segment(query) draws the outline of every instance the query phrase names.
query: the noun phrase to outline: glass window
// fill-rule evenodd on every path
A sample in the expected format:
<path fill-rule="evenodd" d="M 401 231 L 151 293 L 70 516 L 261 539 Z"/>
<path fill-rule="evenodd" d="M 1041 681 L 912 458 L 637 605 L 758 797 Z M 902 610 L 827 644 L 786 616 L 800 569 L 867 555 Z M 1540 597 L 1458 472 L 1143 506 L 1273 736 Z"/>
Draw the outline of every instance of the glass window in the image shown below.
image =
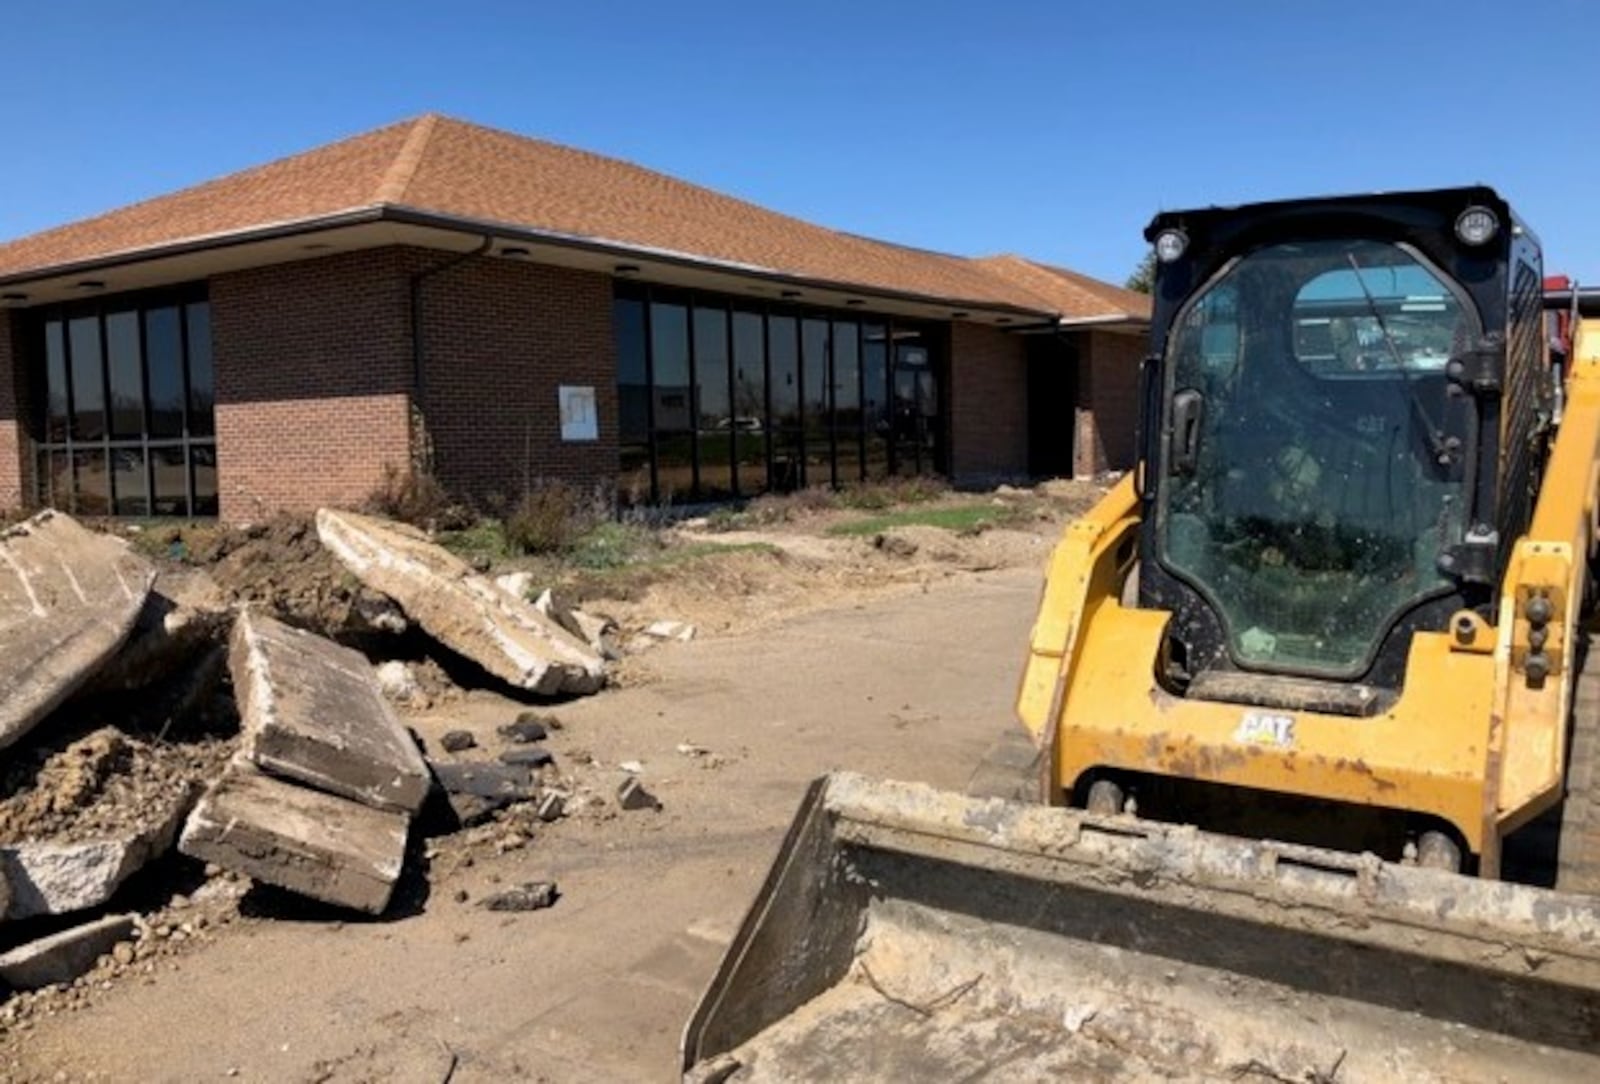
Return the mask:
<path fill-rule="evenodd" d="M 726 428 L 730 416 L 728 332 L 728 313 L 721 309 L 697 307 L 694 311 L 694 348 L 698 426 L 703 430 Z"/>
<path fill-rule="evenodd" d="M 74 513 L 83 516 L 105 516 L 111 513 L 111 490 L 105 450 L 75 450 L 73 457 L 75 490 Z"/>
<path fill-rule="evenodd" d="M 1449 582 L 1439 569 L 1440 555 L 1463 536 L 1463 461 L 1477 455 L 1462 399 L 1453 396 L 1443 371 L 1452 343 L 1477 339 L 1476 311 L 1460 304 L 1446 280 L 1405 247 L 1377 240 L 1347 240 L 1264 245 L 1241 257 L 1188 304 L 1168 342 L 1162 426 L 1192 434 L 1167 452 L 1157 482 L 1157 547 L 1166 566 L 1205 593 L 1227 634 L 1230 654 L 1241 666 L 1345 678 L 1361 673 L 1397 615 Z"/>
<path fill-rule="evenodd" d="M 195 302 L 184 307 L 187 322 L 189 431 L 191 435 L 211 436 L 214 432 L 214 402 L 215 398 L 212 353 L 212 340 L 208 302 Z"/>
<path fill-rule="evenodd" d="M 652 396 L 655 437 L 657 499 L 670 503 L 691 497 L 694 489 L 692 424 L 693 420 L 688 309 L 684 305 L 653 302 L 650 309 L 650 334 L 653 383 Z"/>
<path fill-rule="evenodd" d="M 785 316 L 773 316 L 768 318 L 768 350 L 770 366 L 771 408 L 774 427 L 782 429 L 798 429 L 800 424 L 800 400 L 797 326 L 794 318 Z"/>
<path fill-rule="evenodd" d="M 629 297 L 618 297 L 614 303 L 613 324 L 618 366 L 620 471 L 619 494 L 626 505 L 648 503 L 652 498 L 649 419 L 650 407 L 645 303 L 641 300 Z"/>
<path fill-rule="evenodd" d="M 730 388 L 729 323 L 726 309 L 695 306 L 693 320 L 697 423 L 699 431 L 699 498 L 720 499 L 732 495 L 732 471 L 733 439 Z"/>
<path fill-rule="evenodd" d="M 909 473 L 935 470 L 939 430 L 938 325 L 896 324 L 850 312 L 799 311 L 790 307 L 766 313 L 747 300 L 632 284 L 617 285 L 615 323 L 624 437 L 621 453 L 624 493 L 639 501 L 707 500 L 886 477 L 897 458 Z"/>
<path fill-rule="evenodd" d="M 65 334 L 63 323 L 59 320 L 50 320 L 45 323 L 46 386 L 46 418 L 45 433 L 47 442 L 63 442 L 67 440 L 69 428 L 69 405 Z"/>
<path fill-rule="evenodd" d="M 188 500 L 188 476 L 185 453 L 182 447 L 164 447 L 151 449 L 153 484 L 154 514 L 158 516 L 185 516 L 190 514 Z"/>
<path fill-rule="evenodd" d="M 107 361 L 111 399 L 111 435 L 115 438 L 139 438 L 144 431 L 144 406 L 143 371 L 140 342 L 139 316 L 136 310 L 110 313 L 105 320 Z"/>
<path fill-rule="evenodd" d="M 194 508 L 193 514 L 199 516 L 216 516 L 219 510 L 216 453 L 215 447 L 211 445 L 195 445 L 192 449 Z"/>
<path fill-rule="evenodd" d="M 619 431 L 624 443 L 647 441 L 649 426 L 649 391 L 645 331 L 645 310 L 643 301 L 620 297 L 614 304 L 613 325 L 617 354 L 619 393 Z"/>
<path fill-rule="evenodd" d="M 766 390 L 764 317 L 756 312 L 734 311 L 732 319 L 734 371 L 732 431 L 735 435 L 739 492 L 746 494 L 756 494 L 766 490 Z"/>
<path fill-rule="evenodd" d="M 861 443 L 862 412 L 861 407 L 859 328 L 854 322 L 835 322 L 832 331 L 832 388 L 838 481 L 842 484 L 860 480 L 862 476 Z"/>
<path fill-rule="evenodd" d="M 770 316 L 768 320 L 768 348 L 771 419 L 772 468 L 769 482 L 770 488 L 783 491 L 799 488 L 804 483 L 800 455 L 800 370 L 797 320 L 788 316 Z"/>
<path fill-rule="evenodd" d="M 68 325 L 68 333 L 73 405 L 73 440 L 101 440 L 106 434 L 104 374 L 101 352 L 100 322 L 97 315 L 72 319 Z"/>
<path fill-rule="evenodd" d="M 144 452 L 140 449 L 120 447 L 111 450 L 112 477 L 114 513 L 119 516 L 147 516 L 151 513 L 148 501 Z"/>
<path fill-rule="evenodd" d="M 182 343 L 178 309 L 171 307 L 150 309 L 145 315 L 146 331 L 150 435 L 154 438 L 176 438 L 184 435 L 185 388 L 184 383 Z"/>
<path fill-rule="evenodd" d="M 884 325 L 868 324 L 862 330 L 863 411 L 867 437 L 866 476 L 870 479 L 881 479 L 889 475 L 889 441 L 892 425 L 889 392 L 888 361 L 888 330 Z"/>
<path fill-rule="evenodd" d="M 806 485 L 832 485 L 831 427 L 832 421 L 829 397 L 829 326 L 827 320 L 806 318 L 801 325 L 803 367 L 802 382 L 806 460 L 803 481 Z"/>
<path fill-rule="evenodd" d="M 38 420 L 36 500 L 89 516 L 215 515 L 218 507 L 214 441 L 214 382 L 208 305 L 195 288 L 141 295 L 126 295 L 45 310 L 34 316 L 38 357 L 32 358 L 31 386 L 37 391 L 28 416 Z"/>

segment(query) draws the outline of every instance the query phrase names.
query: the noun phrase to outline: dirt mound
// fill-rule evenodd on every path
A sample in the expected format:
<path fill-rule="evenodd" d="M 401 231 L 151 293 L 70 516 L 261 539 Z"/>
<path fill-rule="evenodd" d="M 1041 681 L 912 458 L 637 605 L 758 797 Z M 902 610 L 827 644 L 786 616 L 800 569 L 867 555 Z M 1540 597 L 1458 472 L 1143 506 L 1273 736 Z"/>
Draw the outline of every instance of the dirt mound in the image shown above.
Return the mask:
<path fill-rule="evenodd" d="M 320 544 L 313 520 L 308 516 L 282 514 L 264 523 L 235 528 L 213 525 L 179 526 L 162 531 L 142 548 L 168 559 L 205 568 L 232 602 L 256 604 L 269 614 L 296 626 L 337 637 L 369 630 L 369 615 L 391 604 L 361 587 Z"/>
<path fill-rule="evenodd" d="M 165 815 L 171 796 L 194 781 L 212 777 L 232 753 L 232 742 L 213 737 L 185 743 L 155 742 L 129 736 L 111 727 L 104 727 L 41 759 L 8 765 L 0 781 L 0 842 L 40 841 L 75 843 L 149 826 L 148 819 Z"/>

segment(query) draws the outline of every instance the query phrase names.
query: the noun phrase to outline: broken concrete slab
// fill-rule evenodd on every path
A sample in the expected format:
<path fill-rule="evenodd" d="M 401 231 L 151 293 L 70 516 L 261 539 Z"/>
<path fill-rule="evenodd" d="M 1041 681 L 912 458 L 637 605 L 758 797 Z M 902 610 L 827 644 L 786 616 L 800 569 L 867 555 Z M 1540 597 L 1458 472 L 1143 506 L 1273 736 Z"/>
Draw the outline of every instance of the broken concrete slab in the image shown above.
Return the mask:
<path fill-rule="evenodd" d="M 638 779 L 630 776 L 619 786 L 618 797 L 619 806 L 626 811 L 633 811 L 647 809 L 658 811 L 662 809 L 662 803 L 641 784 Z"/>
<path fill-rule="evenodd" d="M 200 569 L 162 569 L 157 575 L 125 643 L 86 684 L 85 692 L 93 694 L 149 688 L 167 679 L 224 637 L 232 614 L 226 597 L 211 576 Z"/>
<path fill-rule="evenodd" d="M 530 800 L 537 792 L 537 787 L 528 768 L 487 763 L 444 763 L 429 761 L 430 766 L 441 788 L 448 794 L 463 794 L 486 798 L 505 797 L 513 801 Z"/>
<path fill-rule="evenodd" d="M 607 661 L 614 661 L 623 657 L 618 642 L 619 626 L 614 619 L 601 615 L 595 615 L 579 609 L 570 610 L 571 629 Z"/>
<path fill-rule="evenodd" d="M 499 576 L 494 581 L 497 586 L 518 599 L 527 599 L 533 585 L 533 577 L 531 573 L 526 571 L 520 571 Z"/>
<path fill-rule="evenodd" d="M 108 916 L 16 947 L 0 956 L 0 980 L 14 990 L 30 990 L 59 983 L 68 983 L 92 970 L 100 957 L 111 952 L 116 945 L 132 938 L 137 917 L 134 913 Z"/>
<path fill-rule="evenodd" d="M 409 821 L 405 814 L 379 808 L 273 778 L 238 760 L 200 799 L 184 828 L 178 847 L 184 854 L 330 904 L 380 915 L 387 907 L 403 865 Z"/>
<path fill-rule="evenodd" d="M 673 640 L 683 642 L 688 642 L 696 636 L 696 626 L 679 621 L 665 619 L 654 622 L 644 630 L 644 635 L 660 640 Z"/>
<path fill-rule="evenodd" d="M 526 713 L 515 721 L 498 728 L 497 733 L 506 741 L 518 744 L 524 744 L 546 740 L 550 728 L 539 718 Z"/>
<path fill-rule="evenodd" d="M 408 703 L 423 696 L 423 690 L 411 666 L 403 661 L 392 660 L 383 663 L 375 668 L 375 675 L 382 692 L 392 699 Z"/>
<path fill-rule="evenodd" d="M 42 915 L 71 913 L 103 905 L 124 881 L 152 859 L 169 851 L 179 828 L 193 804 L 197 787 L 190 787 L 170 797 L 170 804 L 153 812 L 142 829 L 116 836 L 74 843 L 22 842 L 0 845 L 0 897 L 9 896 L 9 902 L 0 918 L 18 920 Z"/>
<path fill-rule="evenodd" d="M 365 585 L 390 597 L 433 638 L 515 687 L 543 694 L 596 692 L 605 682 L 604 660 L 595 650 L 528 603 L 503 590 L 412 528 L 356 514 L 323 509 L 316 516 L 321 542 Z"/>
<path fill-rule="evenodd" d="M 428 769 L 413 740 L 385 700 L 372 666 L 359 652 L 247 609 L 238 616 L 230 645 L 230 668 L 241 717 L 245 755 L 265 771 L 379 808 L 414 814 L 422 807 L 431 785 Z"/>
<path fill-rule="evenodd" d="M 522 912 L 545 909 L 553 906 L 560 896 L 555 882 L 537 881 L 527 883 L 486 896 L 480 902 L 480 906 L 490 911 L 509 912 Z"/>
<path fill-rule="evenodd" d="M 540 797 L 537 808 L 537 817 L 544 822 L 552 822 L 560 819 L 566 814 L 567 800 L 566 795 L 558 791 L 547 791 Z"/>
<path fill-rule="evenodd" d="M 525 766 L 531 768 L 537 768 L 553 762 L 553 756 L 548 750 L 538 747 L 521 746 L 503 751 L 498 758 L 504 764 L 515 766 Z"/>
<path fill-rule="evenodd" d="M 482 822 L 497 811 L 517 802 L 533 800 L 540 792 L 529 768 L 485 763 L 442 763 L 430 760 L 430 765 L 451 809 L 459 823 L 466 828 Z"/>
<path fill-rule="evenodd" d="M 0 750 L 14 743 L 105 665 L 126 640 L 144 606 L 154 578 L 154 568 L 122 540 L 88 530 L 66 515 L 46 511 L 0 533 Z"/>

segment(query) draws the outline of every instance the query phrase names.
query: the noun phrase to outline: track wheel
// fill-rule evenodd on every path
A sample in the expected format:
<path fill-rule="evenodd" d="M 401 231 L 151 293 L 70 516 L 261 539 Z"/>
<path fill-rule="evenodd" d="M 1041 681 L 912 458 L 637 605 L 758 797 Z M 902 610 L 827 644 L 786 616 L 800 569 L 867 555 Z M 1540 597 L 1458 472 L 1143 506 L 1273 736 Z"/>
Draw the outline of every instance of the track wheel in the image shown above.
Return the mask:
<path fill-rule="evenodd" d="M 1591 651 L 1594 644 L 1586 633 L 1577 646 L 1578 672 L 1575 679 L 1566 778 L 1566 796 L 1561 807 L 1556 884 L 1559 891 L 1600 895 L 1600 651 Z"/>
<path fill-rule="evenodd" d="M 1085 805 L 1087 810 L 1092 813 L 1106 815 L 1116 815 L 1123 811 L 1125 803 L 1125 794 L 1123 788 L 1112 780 L 1100 779 L 1091 784 L 1088 791 Z"/>
<path fill-rule="evenodd" d="M 1462 866 L 1462 850 L 1451 837 L 1442 832 L 1430 830 L 1422 833 L 1417 842 L 1416 853 L 1416 861 L 1420 867 L 1458 873 Z"/>

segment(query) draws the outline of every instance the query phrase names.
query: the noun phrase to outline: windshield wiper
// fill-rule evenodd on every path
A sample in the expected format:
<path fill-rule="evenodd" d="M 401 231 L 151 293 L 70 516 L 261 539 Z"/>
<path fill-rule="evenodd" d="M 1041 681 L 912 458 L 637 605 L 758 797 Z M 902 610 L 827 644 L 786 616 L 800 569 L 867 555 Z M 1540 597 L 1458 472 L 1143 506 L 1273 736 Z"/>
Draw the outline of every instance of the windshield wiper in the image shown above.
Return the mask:
<path fill-rule="evenodd" d="M 1362 277 L 1362 270 L 1353 252 L 1347 252 L 1346 257 L 1365 299 L 1368 311 L 1379 328 L 1384 342 L 1405 385 L 1410 403 L 1425 431 L 1430 450 L 1438 464 L 1447 465 L 1452 458 L 1453 450 L 1441 427 L 1436 423 L 1416 389 L 1413 376 L 1404 361 L 1371 292 Z"/>

